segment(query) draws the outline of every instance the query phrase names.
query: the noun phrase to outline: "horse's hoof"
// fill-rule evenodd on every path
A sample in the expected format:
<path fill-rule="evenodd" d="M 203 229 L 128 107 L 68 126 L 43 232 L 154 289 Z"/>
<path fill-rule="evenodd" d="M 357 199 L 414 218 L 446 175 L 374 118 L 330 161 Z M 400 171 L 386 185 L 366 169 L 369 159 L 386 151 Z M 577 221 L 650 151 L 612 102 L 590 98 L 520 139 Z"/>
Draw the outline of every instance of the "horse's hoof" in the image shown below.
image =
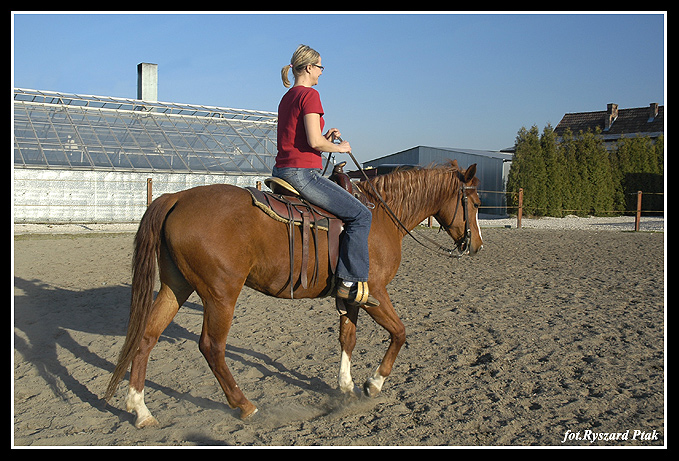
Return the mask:
<path fill-rule="evenodd" d="M 250 404 L 251 405 L 245 408 L 241 408 L 241 412 L 240 417 L 241 420 L 245 420 L 252 416 L 256 413 L 258 412 L 258 410 L 254 405 Z"/>
<path fill-rule="evenodd" d="M 360 387 L 352 383 L 351 385 L 344 388 L 339 389 L 341 394 L 345 399 L 350 400 L 354 400 L 362 396 L 362 391 Z"/>
<path fill-rule="evenodd" d="M 135 427 L 139 429 L 146 427 L 158 426 L 160 424 L 159 423 L 156 419 L 156 418 L 151 415 L 150 415 L 141 420 L 137 419 L 137 421 L 135 421 Z"/>
<path fill-rule="evenodd" d="M 380 394 L 381 390 L 381 388 L 374 383 L 373 383 L 370 379 L 365 382 L 363 390 L 365 395 L 368 397 L 372 398 L 376 397 Z"/>

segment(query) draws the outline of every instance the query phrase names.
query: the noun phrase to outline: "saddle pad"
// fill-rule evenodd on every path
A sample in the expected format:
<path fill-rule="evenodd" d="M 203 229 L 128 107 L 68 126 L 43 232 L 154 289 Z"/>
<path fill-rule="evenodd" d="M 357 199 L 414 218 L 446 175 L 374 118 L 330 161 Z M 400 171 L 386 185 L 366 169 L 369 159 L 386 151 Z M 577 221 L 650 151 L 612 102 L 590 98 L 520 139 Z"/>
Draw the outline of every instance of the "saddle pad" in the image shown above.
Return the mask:
<path fill-rule="evenodd" d="M 310 226 L 327 232 L 330 228 L 329 219 L 338 219 L 333 215 L 319 208 L 302 201 L 295 197 L 287 196 L 283 197 L 251 187 L 246 187 L 253 199 L 253 203 L 273 219 L 285 223 L 292 221 L 294 225 L 302 226 L 303 218 L 302 214 L 296 207 L 306 210 L 310 210 L 314 213 L 310 220 Z M 289 215 L 292 210 L 292 216 Z M 288 207 L 289 203 L 292 206 Z"/>

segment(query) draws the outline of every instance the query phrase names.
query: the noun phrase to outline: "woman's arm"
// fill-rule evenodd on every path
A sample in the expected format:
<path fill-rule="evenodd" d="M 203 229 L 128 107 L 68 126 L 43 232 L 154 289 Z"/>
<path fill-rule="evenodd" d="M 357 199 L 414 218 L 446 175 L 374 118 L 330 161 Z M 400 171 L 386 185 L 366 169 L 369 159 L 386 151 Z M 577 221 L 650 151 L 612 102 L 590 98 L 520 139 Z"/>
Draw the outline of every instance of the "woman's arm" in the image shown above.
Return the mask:
<path fill-rule="evenodd" d="M 325 152 L 342 152 L 344 153 L 352 151 L 350 145 L 347 141 L 343 141 L 339 144 L 335 144 L 328 139 L 322 134 L 320 126 L 320 115 L 317 113 L 309 113 L 304 116 L 304 120 L 307 137 L 307 141 L 312 148 L 318 151 Z M 336 133 L 339 134 L 339 131 L 335 129 L 331 129 L 328 133 L 332 135 Z"/>

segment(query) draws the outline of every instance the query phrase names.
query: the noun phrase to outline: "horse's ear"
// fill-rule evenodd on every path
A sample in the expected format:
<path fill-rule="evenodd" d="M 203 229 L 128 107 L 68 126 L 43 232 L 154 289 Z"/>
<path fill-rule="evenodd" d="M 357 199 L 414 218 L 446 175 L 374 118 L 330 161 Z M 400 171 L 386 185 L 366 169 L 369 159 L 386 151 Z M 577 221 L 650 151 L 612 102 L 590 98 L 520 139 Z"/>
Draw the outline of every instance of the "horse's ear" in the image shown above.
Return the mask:
<path fill-rule="evenodd" d="M 454 159 L 450 161 L 451 166 L 455 169 L 459 169 L 459 168 L 458 164 L 457 159 Z"/>
<path fill-rule="evenodd" d="M 475 176 L 477 164 L 472 164 L 472 165 L 468 167 L 465 173 L 464 177 L 464 181 L 465 183 L 469 183 L 473 178 Z"/>

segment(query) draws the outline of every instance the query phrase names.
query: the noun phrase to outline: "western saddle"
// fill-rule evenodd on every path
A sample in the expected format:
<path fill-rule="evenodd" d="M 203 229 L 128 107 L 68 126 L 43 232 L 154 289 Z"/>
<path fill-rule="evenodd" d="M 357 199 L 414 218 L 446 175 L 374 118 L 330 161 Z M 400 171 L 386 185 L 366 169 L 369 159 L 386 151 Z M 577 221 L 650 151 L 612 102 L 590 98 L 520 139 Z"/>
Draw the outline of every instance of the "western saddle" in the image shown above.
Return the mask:
<path fill-rule="evenodd" d="M 302 241 L 302 262 L 300 274 L 300 283 L 304 289 L 308 288 L 309 239 L 311 234 L 314 241 L 315 257 L 314 271 L 311 280 L 311 286 L 317 282 L 319 262 L 318 247 L 318 230 L 326 232 L 328 243 L 328 259 L 330 269 L 333 275 L 336 270 L 339 254 L 340 235 L 343 229 L 343 223 L 340 218 L 325 210 L 310 203 L 301 197 L 295 188 L 281 178 L 272 177 L 265 179 L 264 183 L 272 192 L 262 191 L 254 187 L 246 187 L 253 199 L 253 204 L 259 208 L 272 218 L 288 225 L 290 264 L 290 278 L 289 283 L 290 297 L 294 298 L 295 279 L 294 274 L 294 263 L 295 247 L 294 230 L 295 226 L 301 227 Z M 343 162 L 336 165 L 330 178 L 360 200 L 370 208 L 374 208 L 374 204 L 370 203 L 360 189 L 352 183 L 348 175 L 342 169 L 347 162 Z M 330 285 L 322 296 L 328 296 L 334 288 L 334 277 L 332 277 Z"/>

